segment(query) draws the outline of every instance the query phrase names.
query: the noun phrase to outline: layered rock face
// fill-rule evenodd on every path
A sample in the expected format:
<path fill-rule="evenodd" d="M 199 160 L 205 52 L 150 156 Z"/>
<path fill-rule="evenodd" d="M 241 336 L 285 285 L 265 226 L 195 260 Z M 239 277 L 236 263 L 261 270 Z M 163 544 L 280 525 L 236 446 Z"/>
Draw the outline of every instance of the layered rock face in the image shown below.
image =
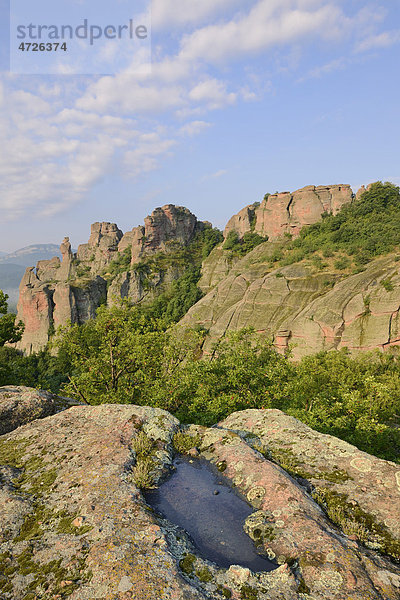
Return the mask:
<path fill-rule="evenodd" d="M 136 227 L 132 231 L 125 234 L 120 243 L 119 247 L 119 251 L 123 251 L 130 245 L 132 249 L 132 264 L 136 264 L 142 256 L 151 254 L 162 251 L 167 251 L 170 243 L 174 242 L 185 246 L 191 242 L 195 234 L 203 228 L 205 224 L 199 222 L 195 216 L 186 208 L 173 205 L 166 205 L 161 208 L 155 209 L 151 215 L 145 218 L 145 222 L 144 227 Z"/>
<path fill-rule="evenodd" d="M 154 211 L 145 221 L 145 226 L 136 228 L 124 235 L 115 223 L 94 223 L 91 227 L 91 233 L 88 243 L 80 245 L 76 254 L 72 253 L 69 238 L 65 237 L 60 247 L 62 262 L 57 258 L 47 261 L 41 261 L 34 267 L 27 269 L 20 285 L 17 319 L 25 323 L 25 330 L 21 341 L 17 344 L 17 348 L 29 354 L 41 350 L 46 345 L 53 330 L 70 322 L 80 324 L 95 316 L 97 307 L 103 302 L 111 304 L 120 298 L 127 298 L 133 302 L 140 302 L 144 299 L 154 297 L 170 282 L 181 275 L 177 270 L 171 269 L 167 272 L 153 274 L 150 287 L 143 284 L 143 277 L 132 269 L 112 277 L 107 274 L 107 267 L 127 249 L 131 250 L 133 267 L 141 258 L 159 252 L 167 252 L 174 245 L 188 245 L 198 232 L 210 225 L 199 221 L 187 208 L 168 205 Z"/>
<path fill-rule="evenodd" d="M 256 210 L 260 205 L 256 203 L 248 206 L 241 210 L 238 214 L 233 216 L 228 222 L 224 230 L 224 236 L 226 239 L 231 231 L 235 231 L 241 239 L 244 234 L 253 230 L 255 224 L 256 216 Z"/>
<path fill-rule="evenodd" d="M 99 223 L 98 222 L 91 225 L 91 234 L 88 243 L 79 246 L 76 257 L 81 262 L 86 263 L 90 263 L 92 273 L 98 273 L 115 258 L 118 251 L 118 245 L 123 236 L 122 231 L 118 228 L 116 224 L 107 222 Z"/>
<path fill-rule="evenodd" d="M 209 352 L 216 341 L 228 332 L 251 326 L 263 336 L 273 339 L 276 346 L 284 353 L 290 344 L 295 359 L 323 350 L 341 349 L 345 347 L 354 352 L 378 349 L 384 350 L 400 344 L 399 312 L 400 308 L 400 285 L 399 264 L 393 254 L 370 262 L 363 272 L 345 277 L 336 272 L 317 272 L 310 265 L 296 264 L 276 269 L 271 269 L 269 260 L 275 249 L 274 243 L 267 242 L 258 247 L 235 264 L 226 276 L 218 278 L 213 270 L 210 275 L 216 283 L 201 300 L 191 308 L 181 322 L 182 325 L 191 326 L 200 324 L 209 330 L 204 351 Z M 215 249 L 208 259 L 209 264 L 215 254 Z M 384 285 L 390 280 L 390 286 Z"/>
<path fill-rule="evenodd" d="M 0 593 L 3 600 L 21 600 L 29 595 L 76 600 L 108 599 L 121 600 L 193 600 L 221 598 L 271 600 L 345 600 L 397 600 L 400 596 L 400 571 L 398 566 L 378 552 L 384 542 L 387 552 L 398 552 L 399 492 L 399 466 L 370 456 L 335 438 L 319 434 L 277 410 L 246 411 L 233 414 L 216 428 L 190 427 L 186 431 L 196 449 L 190 452 L 210 461 L 222 471 L 221 477 L 247 499 L 253 510 L 244 524 L 245 531 L 276 564 L 276 570 L 256 573 L 236 565 L 224 570 L 200 555 L 183 529 L 153 513 L 134 481 L 135 467 L 139 460 L 133 449 L 139 435 L 152 441 L 154 447 L 153 462 L 156 487 L 171 468 L 173 435 L 181 428 L 179 422 L 165 411 L 147 407 L 108 405 L 96 407 L 73 407 L 61 413 L 27 424 L 0 438 L 0 499 L 3 507 L 0 537 Z M 324 511 L 310 496 L 311 485 L 340 492 L 351 507 L 360 506 L 380 529 L 363 532 L 362 541 L 357 522 L 346 524 L 347 534 L 329 520 Z M 291 471 L 302 470 L 299 479 L 285 472 L 281 458 L 292 440 L 294 445 Z"/>
<path fill-rule="evenodd" d="M 264 237 L 268 236 L 269 240 L 273 241 L 287 233 L 294 237 L 298 236 L 302 227 L 315 223 L 320 220 L 324 213 L 337 214 L 344 204 L 351 202 L 353 198 L 353 193 L 350 185 L 334 185 L 332 186 L 308 186 L 292 193 L 286 192 L 266 196 L 260 206 L 251 205 L 243 209 L 228 222 L 224 232 L 225 237 L 234 229 L 242 238 L 245 233 L 253 231 Z"/>

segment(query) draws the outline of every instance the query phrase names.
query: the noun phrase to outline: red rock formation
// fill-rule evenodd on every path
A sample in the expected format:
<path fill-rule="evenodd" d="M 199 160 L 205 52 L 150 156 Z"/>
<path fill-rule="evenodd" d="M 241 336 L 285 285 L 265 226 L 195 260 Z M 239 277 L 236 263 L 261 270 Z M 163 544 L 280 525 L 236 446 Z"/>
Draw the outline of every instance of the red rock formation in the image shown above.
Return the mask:
<path fill-rule="evenodd" d="M 17 348 L 24 349 L 28 354 L 37 351 L 47 343 L 48 339 L 48 331 L 51 323 L 52 313 L 52 304 L 50 296 L 48 292 L 48 288 L 42 285 L 35 272 L 34 268 L 27 268 L 20 285 L 20 292 L 18 304 L 18 315 L 17 320 L 23 321 L 25 328 L 22 340 L 17 344 Z"/>
<path fill-rule="evenodd" d="M 259 206 L 253 204 L 243 209 L 229 220 L 224 232 L 225 239 L 231 230 L 236 231 L 240 237 L 253 230 L 263 237 L 268 236 L 269 240 L 274 240 L 282 236 L 286 233 L 297 236 L 303 226 L 309 225 L 319 221 L 324 213 L 337 214 L 343 205 L 353 200 L 353 192 L 349 185 L 334 185 L 332 186 L 308 186 L 293 193 L 283 192 L 267 196 Z"/>
<path fill-rule="evenodd" d="M 237 231 L 239 238 L 242 238 L 244 234 L 251 231 L 255 223 L 255 212 L 259 205 L 258 203 L 257 203 L 244 207 L 238 214 L 233 216 L 228 222 L 225 228 L 224 233 L 224 237 L 227 238 L 228 234 L 232 231 Z"/>
<path fill-rule="evenodd" d="M 122 253 L 127 247 L 131 246 L 132 252 L 132 264 L 135 264 L 142 256 L 168 250 L 169 243 L 176 242 L 182 245 L 186 245 L 191 242 L 196 232 L 204 228 L 207 224 L 198 221 L 195 215 L 186 208 L 169 204 L 160 208 L 156 208 L 151 215 L 146 217 L 144 227 L 140 226 L 125 234 L 120 242 L 118 250 Z"/>
<path fill-rule="evenodd" d="M 101 223 L 97 222 L 91 225 L 91 234 L 87 244 L 83 244 L 78 247 L 77 258 L 79 262 L 89 263 L 93 273 L 98 273 L 117 256 L 118 246 L 123 236 L 123 234 L 116 224 L 105 222 Z"/>
<path fill-rule="evenodd" d="M 349 185 L 335 185 L 333 186 L 308 186 L 293 193 L 286 192 L 268 196 L 256 211 L 256 219 L 255 232 L 263 236 L 268 236 L 271 241 L 287 233 L 295 236 L 299 235 L 301 228 L 319 221 L 324 213 L 337 214 L 343 205 L 352 201 L 353 193 Z"/>
<path fill-rule="evenodd" d="M 137 227 L 124 235 L 115 223 L 94 223 L 91 227 L 91 233 L 88 243 L 80 245 L 76 256 L 73 255 L 68 237 L 64 238 L 60 247 L 62 262 L 57 258 L 47 261 L 39 261 L 36 270 L 32 268 L 28 269 L 21 283 L 17 318 L 25 323 L 25 330 L 22 339 L 16 347 L 28 353 L 39 351 L 46 345 L 49 339 L 49 331 L 69 322 L 81 323 L 95 317 L 98 306 L 106 299 L 111 303 L 120 297 L 126 297 L 135 302 L 141 301 L 145 293 L 140 277 L 131 272 L 121 273 L 113 280 L 108 292 L 105 276 L 106 267 L 121 253 L 130 247 L 132 252 L 132 263 L 137 262 L 144 255 L 168 250 L 172 243 L 186 245 L 191 242 L 197 232 L 203 229 L 207 224 L 201 222 L 186 208 L 167 205 L 154 211 L 145 221 L 145 226 Z M 159 283 L 179 277 L 179 273 L 170 272 L 159 276 Z"/>

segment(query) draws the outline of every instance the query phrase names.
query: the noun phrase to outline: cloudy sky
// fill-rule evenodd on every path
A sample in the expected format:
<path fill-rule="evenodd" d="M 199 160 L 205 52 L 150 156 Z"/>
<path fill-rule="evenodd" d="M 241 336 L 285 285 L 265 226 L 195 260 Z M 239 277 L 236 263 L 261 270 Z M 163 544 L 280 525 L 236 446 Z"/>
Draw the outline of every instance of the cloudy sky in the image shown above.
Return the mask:
<path fill-rule="evenodd" d="M 223 227 L 230 216 L 246 205 L 261 199 L 266 192 L 292 190 L 311 184 L 351 183 L 354 187 L 380 179 L 400 183 L 399 136 L 400 1 L 391 0 L 152 0 L 152 65 L 141 73 L 124 66 L 112 76 L 52 75 L 18 75 L 8 72 L 7 0 L 0 0 L 1 44 L 0 111 L 0 251 L 10 251 L 32 243 L 58 243 L 68 234 L 74 246 L 88 239 L 91 221 L 114 221 L 125 231 L 140 223 L 155 207 L 170 203 L 185 205 L 201 218 Z"/>

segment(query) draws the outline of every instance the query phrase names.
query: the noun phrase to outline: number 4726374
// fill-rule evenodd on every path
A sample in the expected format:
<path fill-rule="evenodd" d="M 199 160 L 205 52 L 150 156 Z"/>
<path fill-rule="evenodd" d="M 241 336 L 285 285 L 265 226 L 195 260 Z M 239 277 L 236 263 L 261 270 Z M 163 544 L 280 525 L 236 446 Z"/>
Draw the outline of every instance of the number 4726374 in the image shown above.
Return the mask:
<path fill-rule="evenodd" d="M 24 51 L 44 52 L 45 51 L 49 52 L 58 50 L 67 51 L 67 45 L 65 42 L 61 44 L 59 43 L 34 43 L 22 42 L 19 47 L 19 50 Z"/>

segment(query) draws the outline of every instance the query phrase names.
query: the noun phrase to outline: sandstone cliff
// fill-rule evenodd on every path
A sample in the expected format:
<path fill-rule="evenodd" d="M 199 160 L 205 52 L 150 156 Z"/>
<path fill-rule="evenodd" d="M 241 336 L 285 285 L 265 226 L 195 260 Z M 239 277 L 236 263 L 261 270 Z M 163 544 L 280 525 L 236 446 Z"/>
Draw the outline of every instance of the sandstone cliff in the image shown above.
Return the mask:
<path fill-rule="evenodd" d="M 20 285 L 17 319 L 25 324 L 24 336 L 16 346 L 28 354 L 43 349 L 56 328 L 69 322 L 80 324 L 95 316 L 97 307 L 105 301 L 110 304 L 121 298 L 126 298 L 135 303 L 154 297 L 182 273 L 179 269 L 173 268 L 149 274 L 135 270 L 135 265 L 143 258 L 181 246 L 187 246 L 197 234 L 211 224 L 200 222 L 187 208 L 167 205 L 157 209 L 145 219 L 145 227 L 137 227 L 125 234 L 113 223 L 94 223 L 91 227 L 91 233 L 88 243 L 80 245 L 76 254 L 72 253 L 69 238 L 65 238 L 60 247 L 62 259 L 57 258 L 47 261 L 40 261 L 36 267 L 27 268 Z M 120 261 L 127 253 L 131 256 L 131 264 Z M 116 272 L 108 270 L 116 262 Z"/>
<path fill-rule="evenodd" d="M 19 600 L 36 597 L 78 600 L 103 599 L 126 600 L 217 600 L 221 598 L 271 600 L 397 600 L 400 596 L 400 569 L 389 557 L 399 555 L 399 466 L 364 453 L 340 440 L 314 431 L 278 410 L 250 410 L 232 414 L 215 429 L 191 425 L 184 433 L 189 453 L 212 463 L 220 478 L 247 499 L 252 511 L 244 523 L 245 531 L 275 564 L 275 570 L 255 572 L 234 564 L 224 569 L 200 555 L 184 530 L 157 514 L 148 506 L 135 478 L 143 449 L 137 442 L 144 439 L 153 446 L 154 487 L 160 484 L 160 476 L 170 474 L 174 448 L 174 436 L 181 428 L 176 418 L 157 408 L 121 405 L 76 406 L 47 418 L 38 419 L 0 437 L 0 499 L 3 509 L 0 536 L 0 595 L 3 600 Z M 7 391 L 15 405 L 26 403 L 18 389 Z"/>
<path fill-rule="evenodd" d="M 181 323 L 187 326 L 202 325 L 209 331 L 204 350 L 211 353 L 214 343 L 228 332 L 246 327 L 254 327 L 261 335 L 273 340 L 277 348 L 284 352 L 291 346 L 295 358 L 323 350 L 347 348 L 354 352 L 376 349 L 384 350 L 400 344 L 399 314 L 400 306 L 400 281 L 398 255 L 392 254 L 372 260 L 355 274 L 335 268 L 334 261 L 328 261 L 322 271 L 312 260 L 302 260 L 292 265 L 276 268 L 273 256 L 280 253 L 289 240 L 281 234 L 290 233 L 296 238 L 302 226 L 319 220 L 324 212 L 337 213 L 342 205 L 352 200 L 353 194 L 349 186 L 316 187 L 311 186 L 293 193 L 268 196 L 258 208 L 249 207 L 229 221 L 225 234 L 234 229 L 241 237 L 250 223 L 255 231 L 269 236 L 269 241 L 262 244 L 244 257 L 234 257 L 221 246 L 213 251 L 204 263 L 200 284 L 206 295 L 191 308 Z M 254 211 L 252 220 L 247 218 L 250 209 Z M 369 186 L 357 192 L 358 199 Z"/>
<path fill-rule="evenodd" d="M 331 186 L 308 186 L 294 192 L 284 192 L 266 196 L 260 205 L 254 204 L 244 208 L 236 215 L 230 219 L 224 231 L 225 238 L 231 230 L 236 231 L 241 238 L 247 232 L 254 231 L 264 237 L 268 236 L 269 240 L 274 241 L 286 233 L 297 237 L 302 227 L 319 221 L 324 213 L 337 214 L 343 205 L 352 201 L 354 195 L 350 185 L 333 185 Z"/>
<path fill-rule="evenodd" d="M 209 353 L 215 341 L 229 330 L 252 326 L 261 334 L 272 339 L 278 348 L 284 352 L 291 344 L 295 358 L 320 350 L 347 347 L 355 351 L 400 345 L 398 321 L 400 283 L 395 256 L 375 259 L 361 273 L 345 275 L 331 267 L 321 272 L 307 261 L 277 269 L 273 268 L 272 256 L 288 239 L 298 236 L 302 227 L 318 222 L 325 213 L 335 214 L 355 197 L 349 185 L 309 186 L 291 193 L 287 192 L 266 196 L 261 204 L 250 205 L 230 219 L 225 229 L 225 237 L 234 230 L 241 239 L 247 233 L 256 233 L 269 239 L 244 257 L 225 250 L 222 244 L 204 260 L 199 287 L 205 295 L 185 316 L 182 323 L 189 326 L 202 325 L 210 331 L 204 349 Z M 95 316 L 96 309 L 103 302 L 111 304 L 122 298 L 138 303 L 152 300 L 183 274 L 185 266 L 177 261 L 159 268 L 151 264 L 152 257 L 187 246 L 208 223 L 201 223 L 187 208 L 168 205 L 154 211 L 145 221 L 144 225 L 123 234 L 114 223 L 94 223 L 88 243 L 80 246 L 75 256 L 66 237 L 61 246 L 62 260 L 41 261 L 36 267 L 27 270 L 21 283 L 17 317 L 25 323 L 25 334 L 17 347 L 29 353 L 44 347 L 55 328 L 68 322 L 81 323 Z M 365 191 L 364 187 L 357 194 L 357 198 Z"/>
<path fill-rule="evenodd" d="M 209 352 L 215 342 L 229 331 L 252 326 L 262 335 L 274 341 L 277 347 L 284 351 L 290 343 L 295 358 L 319 351 L 346 347 L 353 351 L 370 350 L 379 348 L 383 350 L 400 344 L 399 312 L 400 308 L 400 283 L 399 264 L 395 255 L 378 258 L 370 263 L 363 272 L 346 276 L 334 270 L 319 272 L 311 265 L 301 263 L 275 269 L 271 268 L 270 258 L 276 246 L 267 242 L 258 247 L 234 265 L 227 275 L 196 304 L 189 311 L 180 323 L 187 326 L 202 325 L 210 331 L 204 349 Z"/>

